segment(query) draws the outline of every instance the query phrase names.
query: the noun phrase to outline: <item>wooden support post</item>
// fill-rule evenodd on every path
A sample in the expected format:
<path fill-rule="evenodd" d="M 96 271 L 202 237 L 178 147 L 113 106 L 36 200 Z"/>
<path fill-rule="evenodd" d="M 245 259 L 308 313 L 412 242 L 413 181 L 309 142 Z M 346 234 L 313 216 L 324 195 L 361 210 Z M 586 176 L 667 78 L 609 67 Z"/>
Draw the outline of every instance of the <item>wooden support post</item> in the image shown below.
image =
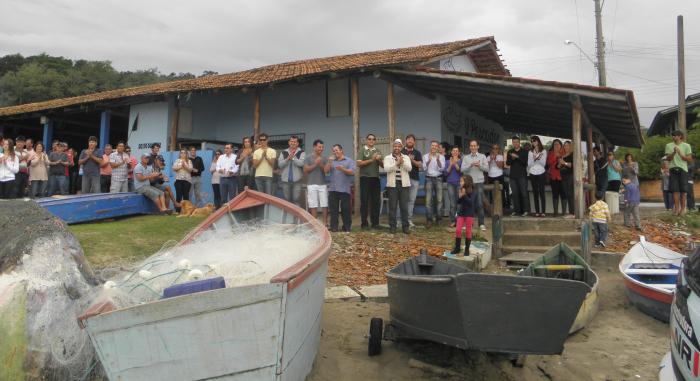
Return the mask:
<path fill-rule="evenodd" d="M 53 137 L 53 135 L 54 121 L 49 119 L 46 123 L 43 124 L 43 138 L 42 140 L 44 148 L 44 152 L 51 152 L 51 145 Z"/>
<path fill-rule="evenodd" d="M 582 124 L 582 110 L 580 106 L 572 105 L 572 130 L 573 162 L 574 190 L 574 210 L 575 218 L 579 219 L 583 218 L 584 210 L 583 183 L 582 158 L 581 142 Z"/>
<path fill-rule="evenodd" d="M 254 144 L 257 143 L 260 132 L 260 94 L 257 90 L 254 95 L 254 115 L 253 138 Z"/>
<path fill-rule="evenodd" d="M 101 111 L 100 122 L 99 148 L 104 149 L 105 145 L 109 143 L 110 127 L 110 123 L 111 119 L 109 110 Z M 46 150 L 46 145 L 45 148 Z"/>
<path fill-rule="evenodd" d="M 591 204 L 595 202 L 595 187 L 596 183 L 594 167 L 593 146 L 593 130 L 592 126 L 587 126 L 587 137 L 586 135 L 587 149 L 588 183 L 594 186 L 589 191 L 589 199 Z"/>
<path fill-rule="evenodd" d="M 494 259 L 500 258 L 502 255 L 503 219 L 503 203 L 501 190 L 503 186 L 496 180 L 493 184 L 492 224 L 492 254 Z"/>
<path fill-rule="evenodd" d="M 353 146 L 353 156 L 356 155 L 360 147 L 360 120 L 359 97 L 359 82 L 357 77 L 353 77 L 350 79 L 351 91 L 351 106 L 352 124 Z M 360 212 L 360 183 L 359 168 L 356 168 L 354 179 L 354 194 L 353 211 L 356 216 L 358 216 Z"/>
<path fill-rule="evenodd" d="M 179 118 L 180 109 L 179 104 L 178 96 L 176 94 L 173 98 L 173 111 L 171 119 L 170 134 L 168 148 L 169 151 L 174 151 L 178 150 L 177 143 L 178 138 Z"/>
<path fill-rule="evenodd" d="M 388 124 L 388 128 L 389 146 L 392 148 L 393 142 L 396 138 L 396 120 L 394 104 L 394 87 L 391 82 L 387 82 L 387 90 Z"/>

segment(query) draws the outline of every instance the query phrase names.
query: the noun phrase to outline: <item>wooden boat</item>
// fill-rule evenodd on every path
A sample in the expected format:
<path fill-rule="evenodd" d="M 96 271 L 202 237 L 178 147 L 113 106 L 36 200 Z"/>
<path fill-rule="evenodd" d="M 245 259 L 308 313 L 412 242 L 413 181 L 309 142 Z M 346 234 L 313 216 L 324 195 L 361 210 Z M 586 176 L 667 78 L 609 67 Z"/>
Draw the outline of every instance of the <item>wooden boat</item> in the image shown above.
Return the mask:
<path fill-rule="evenodd" d="M 619 269 L 623 277 L 628 297 L 632 304 L 644 313 L 664 322 L 669 322 L 670 308 L 672 302 L 678 274 L 682 260 L 685 256 L 662 246 L 647 241 L 641 236 L 640 241 L 631 248 L 619 264 Z"/>
<path fill-rule="evenodd" d="M 311 254 L 273 277 L 265 284 L 219 289 L 168 298 L 109 312 L 109 306 L 95 304 L 79 319 L 87 330 L 101 362 L 110 380 L 201 380 L 209 379 L 242 380 L 303 380 L 311 370 L 320 339 L 328 256 L 331 248 L 331 238 L 326 228 L 304 210 L 281 199 L 251 190 L 246 190 L 214 213 L 182 240 L 178 245 L 185 245 L 207 231 L 230 228 L 234 224 L 250 220 L 257 220 L 296 225 L 320 236 L 320 242 Z"/>
<path fill-rule="evenodd" d="M 152 201 L 140 194 L 132 192 L 125 192 L 123 193 L 107 193 L 48 197 L 35 200 L 38 204 L 46 209 L 51 213 L 69 224 L 88 222 L 97 220 L 143 214 L 153 214 L 158 213 L 158 209 Z"/>
<path fill-rule="evenodd" d="M 464 349 L 515 354 L 560 354 L 563 350 L 563 345 L 584 299 L 591 289 L 586 283 L 563 279 L 537 277 L 500 275 L 471 272 L 463 268 L 422 255 L 401 263 L 387 273 L 391 321 L 387 325 L 385 339 L 423 339 Z M 378 334 L 370 332 L 370 354 L 378 353 L 372 349 Z"/>
<path fill-rule="evenodd" d="M 572 249 L 565 243 L 560 243 L 549 250 L 540 257 L 534 261 L 527 267 L 519 272 L 518 275 L 571 280 L 585 283 L 591 288 L 586 296 L 570 329 L 569 335 L 583 328 L 593 319 L 597 312 L 599 303 L 598 296 L 598 276 L 583 259 Z"/>

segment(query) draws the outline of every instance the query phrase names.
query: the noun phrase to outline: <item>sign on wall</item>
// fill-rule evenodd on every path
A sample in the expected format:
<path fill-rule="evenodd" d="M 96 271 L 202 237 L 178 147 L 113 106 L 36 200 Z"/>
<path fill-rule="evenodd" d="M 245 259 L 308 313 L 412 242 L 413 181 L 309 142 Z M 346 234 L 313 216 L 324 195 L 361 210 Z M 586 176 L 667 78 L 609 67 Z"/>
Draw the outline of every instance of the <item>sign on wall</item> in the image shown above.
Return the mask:
<path fill-rule="evenodd" d="M 459 139 L 464 146 L 471 140 L 476 139 L 479 143 L 482 151 L 488 151 L 490 146 L 494 144 L 503 145 L 505 136 L 502 126 L 477 114 L 470 111 L 465 107 L 456 102 L 451 100 L 443 99 L 441 103 L 441 116 L 442 134 L 451 144 L 459 144 Z"/>

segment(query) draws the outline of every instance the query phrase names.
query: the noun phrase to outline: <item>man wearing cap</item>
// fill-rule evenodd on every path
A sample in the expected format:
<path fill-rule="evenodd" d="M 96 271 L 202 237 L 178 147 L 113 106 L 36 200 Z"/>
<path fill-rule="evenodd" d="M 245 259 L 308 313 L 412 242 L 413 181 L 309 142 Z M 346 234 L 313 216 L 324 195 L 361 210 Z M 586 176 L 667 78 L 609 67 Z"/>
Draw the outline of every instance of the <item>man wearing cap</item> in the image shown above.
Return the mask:
<path fill-rule="evenodd" d="M 393 144 L 393 149 L 391 154 L 387 155 L 384 159 L 384 168 L 387 173 L 387 182 L 386 186 L 389 202 L 389 221 L 390 231 L 392 234 L 396 232 L 397 222 L 397 206 L 401 213 L 402 230 L 405 234 L 409 234 L 409 212 L 408 214 L 410 186 L 411 188 L 410 173 L 412 167 L 411 158 L 402 152 L 403 146 L 401 139 L 396 139 Z"/>
<path fill-rule="evenodd" d="M 368 215 L 370 220 L 372 229 L 379 228 L 379 217 L 381 188 L 379 174 L 379 167 L 383 165 L 383 158 L 380 151 L 375 146 L 376 140 L 376 136 L 370 133 L 366 137 L 366 144 L 358 151 L 356 163 L 359 168 L 360 182 L 360 199 L 361 221 L 361 228 L 364 229 L 371 227 L 368 223 Z"/>
<path fill-rule="evenodd" d="M 527 183 L 527 173 L 528 151 L 521 147 L 520 139 L 517 135 L 512 137 L 512 142 L 513 148 L 507 151 L 506 165 L 510 168 L 509 180 L 512 195 L 511 197 L 513 205 L 513 215 L 527 216 L 530 210 Z"/>
<path fill-rule="evenodd" d="M 683 132 L 677 130 L 672 133 L 673 142 L 668 143 L 665 148 L 665 160 L 669 161 L 669 190 L 673 195 L 674 206 L 673 211 L 674 215 L 680 215 L 686 213 L 686 198 L 688 183 L 688 164 L 692 160 L 692 149 L 690 145 L 684 142 L 684 136 Z"/>
<path fill-rule="evenodd" d="M 409 157 L 411 164 L 411 169 L 409 174 L 410 180 L 410 190 L 408 204 L 408 219 L 410 227 L 414 225 L 412 220 L 415 201 L 417 196 L 418 189 L 420 184 L 419 171 L 422 167 L 423 159 L 421 152 L 415 149 L 415 135 L 411 134 L 407 134 L 405 141 L 405 146 L 401 152 Z"/>

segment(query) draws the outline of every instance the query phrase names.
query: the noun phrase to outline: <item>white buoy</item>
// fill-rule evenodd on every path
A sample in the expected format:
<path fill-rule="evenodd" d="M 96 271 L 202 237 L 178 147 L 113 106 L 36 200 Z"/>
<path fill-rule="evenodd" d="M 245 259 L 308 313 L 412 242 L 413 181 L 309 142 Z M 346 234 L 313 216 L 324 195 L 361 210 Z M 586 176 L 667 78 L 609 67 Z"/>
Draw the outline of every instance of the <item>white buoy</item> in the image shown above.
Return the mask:
<path fill-rule="evenodd" d="M 152 273 L 150 271 L 146 270 L 140 270 L 139 273 L 138 273 L 141 278 L 146 279 L 150 278 L 152 275 Z"/>
<path fill-rule="evenodd" d="M 201 270 L 197 269 L 194 269 L 190 271 L 188 275 L 188 278 L 192 280 L 197 280 L 202 278 L 203 276 L 203 274 Z"/>
<path fill-rule="evenodd" d="M 104 283 L 103 288 L 104 290 L 108 290 L 112 289 L 116 287 L 116 283 L 115 282 L 110 280 Z"/>
<path fill-rule="evenodd" d="M 187 259 L 183 259 L 178 262 L 178 268 L 182 270 L 187 270 L 191 269 L 191 261 Z"/>

